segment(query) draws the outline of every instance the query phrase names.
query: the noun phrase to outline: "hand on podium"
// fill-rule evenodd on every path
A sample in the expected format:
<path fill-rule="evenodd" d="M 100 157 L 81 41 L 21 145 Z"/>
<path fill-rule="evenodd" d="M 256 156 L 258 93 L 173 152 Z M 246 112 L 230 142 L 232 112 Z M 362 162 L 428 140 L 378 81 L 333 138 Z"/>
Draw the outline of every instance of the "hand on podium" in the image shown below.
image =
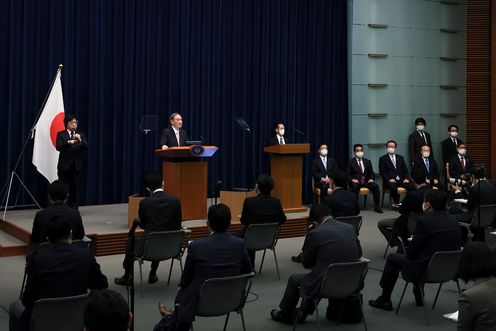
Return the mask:
<path fill-rule="evenodd" d="M 164 145 L 160 148 L 163 150 L 167 149 L 169 147 L 166 145 Z"/>

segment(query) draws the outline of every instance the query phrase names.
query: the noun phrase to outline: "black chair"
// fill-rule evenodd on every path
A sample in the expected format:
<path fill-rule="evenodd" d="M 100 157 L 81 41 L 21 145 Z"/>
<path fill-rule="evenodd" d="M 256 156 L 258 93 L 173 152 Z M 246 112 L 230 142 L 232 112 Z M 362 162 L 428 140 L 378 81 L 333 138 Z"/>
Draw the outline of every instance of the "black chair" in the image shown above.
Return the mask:
<path fill-rule="evenodd" d="M 244 237 L 245 242 L 247 250 L 251 251 L 255 251 L 263 250 L 263 254 L 259 270 L 260 275 L 264 261 L 266 250 L 268 249 L 272 250 L 275 262 L 278 278 L 280 281 L 280 276 L 277 259 L 275 248 L 277 243 L 280 230 L 280 223 L 263 223 L 259 224 L 250 224 L 246 229 Z"/>
<path fill-rule="evenodd" d="M 302 299 L 301 301 L 303 304 L 303 300 L 314 300 L 315 308 L 315 313 L 319 331 L 321 327 L 318 310 L 318 305 L 321 299 L 344 299 L 338 319 L 337 324 L 339 324 L 343 307 L 347 298 L 354 296 L 358 297 L 360 303 L 360 307 L 362 315 L 362 319 L 365 330 L 367 330 L 367 326 L 365 318 L 363 315 L 363 300 L 360 292 L 363 288 L 366 275 L 368 270 L 367 267 L 369 260 L 362 257 L 360 260 L 352 262 L 340 263 L 334 263 L 328 266 L 323 277 L 320 293 L 318 297 L 310 297 L 305 295 L 305 293 L 300 293 Z M 298 318 L 295 318 L 295 322 L 293 328 L 295 330 L 298 323 Z M 300 311 L 298 309 L 296 317 L 300 315 Z"/>
<path fill-rule="evenodd" d="M 225 321 L 223 330 L 226 330 L 229 318 L 231 312 L 236 312 L 240 315 L 244 331 L 246 331 L 243 309 L 251 287 L 252 279 L 255 273 L 251 273 L 237 276 L 220 278 L 213 278 L 205 280 L 200 290 L 195 315 L 202 317 L 211 317 L 227 315 Z M 193 324 L 190 329 L 193 331 Z"/>
<path fill-rule="evenodd" d="M 433 310 L 436 303 L 443 283 L 455 280 L 460 295 L 461 292 L 457 276 L 461 255 L 461 250 L 456 251 L 440 251 L 435 253 L 430 260 L 424 276 L 420 283 L 413 285 L 417 285 L 420 288 L 424 305 L 424 314 L 428 325 L 429 323 L 425 302 L 425 296 L 424 285 L 427 284 L 440 284 L 439 285 L 432 307 Z M 402 274 L 402 278 L 406 281 L 402 294 L 395 313 L 397 316 L 406 290 L 411 281 L 406 275 Z"/>
<path fill-rule="evenodd" d="M 487 228 L 491 227 L 495 224 L 496 220 L 496 205 L 482 205 L 477 209 L 476 209 L 474 213 L 470 224 L 465 223 L 463 222 L 459 222 L 460 226 L 466 228 L 468 232 L 468 241 L 472 241 L 474 236 L 472 229 L 480 229 L 485 231 Z M 480 223 L 479 220 L 479 212 L 480 214 Z"/>
<path fill-rule="evenodd" d="M 357 235 L 359 235 L 359 233 L 362 223 L 363 218 L 361 215 L 357 215 L 355 216 L 346 216 L 336 217 L 335 220 L 352 225 L 353 226 L 355 230 Z"/>

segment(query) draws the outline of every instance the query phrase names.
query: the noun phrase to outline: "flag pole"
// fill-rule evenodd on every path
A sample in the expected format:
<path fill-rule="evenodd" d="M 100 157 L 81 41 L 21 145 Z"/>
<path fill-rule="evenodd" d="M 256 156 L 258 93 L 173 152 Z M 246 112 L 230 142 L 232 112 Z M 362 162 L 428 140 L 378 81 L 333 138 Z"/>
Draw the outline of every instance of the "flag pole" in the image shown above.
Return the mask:
<path fill-rule="evenodd" d="M 10 172 L 8 181 L 5 184 L 0 194 L 3 194 L 2 201 L 2 205 L 0 205 L 0 209 L 4 210 L 2 220 L 4 221 L 6 216 L 7 210 L 9 206 L 9 201 L 13 184 L 14 178 L 17 178 L 21 185 L 26 191 L 39 209 L 41 209 L 40 205 L 19 176 L 16 171 L 19 165 L 26 148 L 30 140 L 34 138 L 34 134 L 36 125 L 52 90 L 54 84 L 59 74 L 60 75 L 63 68 L 63 64 L 58 64 L 56 74 L 52 81 L 50 87 L 47 92 L 43 102 L 41 106 L 38 111 L 33 124 L 25 140 L 14 167 L 12 171 Z M 23 205 L 19 207 L 31 206 L 35 206 L 33 205 Z M 15 204 L 13 207 L 19 206 Z"/>

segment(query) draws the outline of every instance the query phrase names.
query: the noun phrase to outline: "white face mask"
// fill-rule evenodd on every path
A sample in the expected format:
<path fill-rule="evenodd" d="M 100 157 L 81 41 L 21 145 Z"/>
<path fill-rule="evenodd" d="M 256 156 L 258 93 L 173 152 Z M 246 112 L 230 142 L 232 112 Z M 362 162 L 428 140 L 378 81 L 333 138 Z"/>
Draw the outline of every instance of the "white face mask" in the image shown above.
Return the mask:
<path fill-rule="evenodd" d="M 284 129 L 280 129 L 278 133 L 279 133 L 280 136 L 284 136 L 285 132 L 285 130 Z"/>
<path fill-rule="evenodd" d="M 425 127 L 424 125 L 417 125 L 416 128 L 418 131 L 423 131 Z"/>
<path fill-rule="evenodd" d="M 424 202 L 422 205 L 422 209 L 425 214 L 428 210 L 429 210 L 430 206 L 427 202 Z"/>
<path fill-rule="evenodd" d="M 326 155 L 327 157 L 328 151 L 327 149 L 322 149 L 321 151 L 320 149 L 320 154 L 325 157 Z"/>
<path fill-rule="evenodd" d="M 458 136 L 458 132 L 454 131 L 452 131 L 451 130 L 450 135 L 452 138 L 456 138 Z"/>
<path fill-rule="evenodd" d="M 458 149 L 458 154 L 462 156 L 464 156 L 466 153 L 466 149 Z"/>
<path fill-rule="evenodd" d="M 388 148 L 387 149 L 387 153 L 390 154 L 394 154 L 395 152 L 395 148 L 390 147 Z"/>
<path fill-rule="evenodd" d="M 429 158 L 430 156 L 430 152 L 423 152 L 422 155 L 424 158 Z"/>
<path fill-rule="evenodd" d="M 356 152 L 356 157 L 358 158 L 362 158 L 364 154 L 364 152 Z"/>

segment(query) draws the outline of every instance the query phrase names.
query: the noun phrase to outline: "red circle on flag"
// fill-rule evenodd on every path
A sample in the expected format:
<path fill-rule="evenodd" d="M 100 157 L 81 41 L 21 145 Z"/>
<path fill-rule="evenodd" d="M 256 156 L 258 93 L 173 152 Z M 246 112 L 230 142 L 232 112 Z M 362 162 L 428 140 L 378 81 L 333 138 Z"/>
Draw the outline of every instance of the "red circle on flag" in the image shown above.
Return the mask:
<path fill-rule="evenodd" d="M 50 126 L 50 135 L 53 146 L 56 147 L 56 141 L 57 133 L 65 129 L 64 122 L 63 122 L 65 114 L 64 112 L 61 112 L 55 116 Z"/>

